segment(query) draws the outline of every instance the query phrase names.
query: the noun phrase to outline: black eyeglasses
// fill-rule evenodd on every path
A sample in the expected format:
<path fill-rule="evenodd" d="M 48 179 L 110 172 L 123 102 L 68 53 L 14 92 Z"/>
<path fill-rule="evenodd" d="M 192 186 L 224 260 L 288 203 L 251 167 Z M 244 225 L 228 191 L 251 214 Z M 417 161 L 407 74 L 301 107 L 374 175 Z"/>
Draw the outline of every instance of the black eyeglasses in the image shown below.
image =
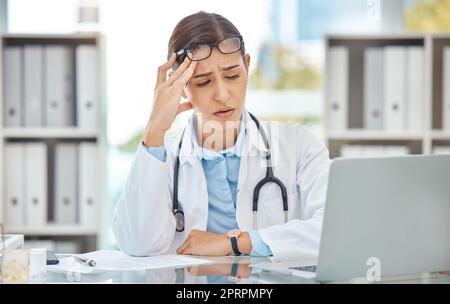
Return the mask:
<path fill-rule="evenodd" d="M 173 68 L 176 69 L 178 65 L 182 63 L 187 56 L 190 60 L 195 61 L 199 61 L 204 60 L 210 57 L 213 48 L 217 48 L 222 54 L 232 54 L 244 49 L 244 44 L 243 40 L 241 36 L 234 36 L 232 37 L 226 38 L 215 43 L 211 44 L 200 44 L 190 48 L 186 48 L 182 49 L 176 53 L 177 57 L 177 62 Z"/>

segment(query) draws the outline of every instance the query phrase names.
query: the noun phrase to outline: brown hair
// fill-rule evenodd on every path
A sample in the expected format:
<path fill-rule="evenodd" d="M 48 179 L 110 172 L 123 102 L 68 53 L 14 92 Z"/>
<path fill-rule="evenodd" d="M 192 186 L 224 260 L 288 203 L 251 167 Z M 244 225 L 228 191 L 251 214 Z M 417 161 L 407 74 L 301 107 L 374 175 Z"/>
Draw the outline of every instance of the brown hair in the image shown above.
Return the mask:
<path fill-rule="evenodd" d="M 242 36 L 238 30 L 229 20 L 218 14 L 201 11 L 200 12 L 190 15 L 180 20 L 174 29 L 170 38 L 168 46 L 168 59 L 173 53 L 185 48 L 190 48 L 200 44 L 211 44 L 233 36 Z M 245 53 L 245 49 L 243 44 L 241 51 L 243 56 Z M 178 58 L 177 62 L 179 65 L 184 58 Z"/>

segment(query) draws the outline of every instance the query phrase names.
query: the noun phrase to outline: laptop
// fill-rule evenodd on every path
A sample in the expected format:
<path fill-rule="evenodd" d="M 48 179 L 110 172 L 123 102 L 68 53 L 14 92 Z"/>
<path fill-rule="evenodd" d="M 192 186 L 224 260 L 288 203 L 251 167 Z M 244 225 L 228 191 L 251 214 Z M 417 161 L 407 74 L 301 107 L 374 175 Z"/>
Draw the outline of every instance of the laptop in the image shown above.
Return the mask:
<path fill-rule="evenodd" d="M 319 255 L 317 262 L 304 261 L 300 262 L 270 263 L 260 268 L 284 272 L 321 282 L 346 280 L 356 278 L 367 278 L 374 275 L 382 277 L 407 275 L 450 270 L 450 155 L 435 155 L 433 156 L 411 156 L 362 159 L 336 159 L 331 163 Z"/>

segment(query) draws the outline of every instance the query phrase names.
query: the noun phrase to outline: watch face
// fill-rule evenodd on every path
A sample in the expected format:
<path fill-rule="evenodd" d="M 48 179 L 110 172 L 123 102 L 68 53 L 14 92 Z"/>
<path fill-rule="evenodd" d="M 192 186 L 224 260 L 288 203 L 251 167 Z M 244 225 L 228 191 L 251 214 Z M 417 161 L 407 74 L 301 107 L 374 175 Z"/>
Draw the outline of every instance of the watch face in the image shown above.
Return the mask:
<path fill-rule="evenodd" d="M 235 229 L 228 231 L 227 234 L 228 237 L 238 237 L 240 235 L 241 231 L 238 229 Z"/>

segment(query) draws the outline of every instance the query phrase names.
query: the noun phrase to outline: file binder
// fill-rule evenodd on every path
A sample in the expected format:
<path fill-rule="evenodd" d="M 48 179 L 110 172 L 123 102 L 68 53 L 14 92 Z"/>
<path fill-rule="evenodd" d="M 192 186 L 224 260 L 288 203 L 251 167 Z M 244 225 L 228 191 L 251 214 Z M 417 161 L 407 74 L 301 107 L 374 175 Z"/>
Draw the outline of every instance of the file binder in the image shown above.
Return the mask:
<path fill-rule="evenodd" d="M 25 207 L 26 213 L 25 222 L 28 227 L 40 227 L 45 226 L 47 219 L 47 148 L 45 143 L 25 143 L 25 159 L 26 173 L 25 177 L 26 191 L 26 203 Z"/>
<path fill-rule="evenodd" d="M 23 75 L 22 70 L 23 66 L 22 55 L 22 49 L 17 46 L 9 46 L 4 48 L 4 77 L 3 77 L 5 105 L 4 111 L 5 127 L 18 127 L 23 124 L 22 101 L 23 98 L 22 93 L 22 77 Z"/>
<path fill-rule="evenodd" d="M 5 190 L 6 216 L 6 223 L 7 227 L 12 226 L 22 226 L 25 222 L 25 186 L 24 179 L 25 181 L 24 148 L 24 144 L 20 143 L 7 143 L 5 146 L 5 172 L 6 180 L 5 184 L 6 188 Z"/>
<path fill-rule="evenodd" d="M 99 195 L 99 182 L 98 169 L 97 169 L 99 161 L 97 145 L 94 143 L 79 143 L 79 172 L 80 206 L 80 222 L 85 227 L 96 228 L 98 221 L 98 212 L 100 200 Z"/>
<path fill-rule="evenodd" d="M 41 127 L 44 125 L 43 116 L 43 110 L 44 106 L 43 99 L 43 64 L 43 47 L 41 46 L 28 45 L 24 47 L 24 88 L 25 86 L 24 95 L 24 125 L 27 127 Z"/>
<path fill-rule="evenodd" d="M 55 221 L 59 224 L 76 224 L 78 219 L 77 200 L 77 170 L 78 166 L 77 161 L 77 144 L 73 143 L 59 143 L 55 145 L 55 196 L 54 200 L 55 206 Z"/>
<path fill-rule="evenodd" d="M 364 128 L 368 130 L 382 130 L 384 126 L 383 123 L 383 112 L 384 104 L 383 99 L 384 85 L 383 81 L 384 77 L 383 67 L 384 61 L 382 48 L 367 48 L 364 53 Z"/>
<path fill-rule="evenodd" d="M 338 47 L 331 47 L 328 54 L 327 74 L 329 75 L 327 85 L 329 94 L 328 96 L 329 128 L 334 131 L 343 131 L 347 129 L 348 121 L 348 88 L 349 66 L 349 55 L 347 47 L 336 46 Z"/>
<path fill-rule="evenodd" d="M 385 130 L 389 132 L 402 132 L 405 130 L 406 120 L 405 98 L 406 86 L 406 48 L 397 46 L 387 46 L 384 51 L 384 86 L 385 90 L 384 94 L 385 114 Z"/>
<path fill-rule="evenodd" d="M 77 104 L 77 117 L 78 121 L 77 126 L 83 129 L 97 129 L 98 125 L 99 102 L 98 89 L 98 85 L 97 81 L 98 77 L 97 72 L 98 67 L 97 64 L 97 50 L 95 46 L 91 45 L 82 45 L 77 47 L 76 52 L 76 76 Z"/>
<path fill-rule="evenodd" d="M 364 146 L 360 145 L 350 144 L 345 144 L 347 145 L 343 145 L 340 149 L 340 157 L 347 158 L 358 158 L 365 157 L 365 151 Z"/>
<path fill-rule="evenodd" d="M 434 148 L 433 146 L 432 154 L 439 155 L 445 155 L 450 154 L 450 146 L 435 146 Z"/>
<path fill-rule="evenodd" d="M 443 111 L 442 109 L 443 117 L 443 129 L 448 132 L 450 132 L 450 47 L 448 46 L 443 49 L 443 80 L 442 84 L 443 90 Z"/>
<path fill-rule="evenodd" d="M 408 146 L 394 145 L 389 145 L 385 147 L 385 156 L 391 157 L 396 156 L 403 156 L 407 155 L 411 153 L 409 148 Z"/>
<path fill-rule="evenodd" d="M 341 146 L 341 157 L 352 158 L 360 158 L 381 157 L 385 157 L 400 156 L 409 155 L 410 151 L 408 146 L 394 145 L 363 145 L 350 144 Z"/>
<path fill-rule="evenodd" d="M 45 53 L 45 59 L 46 65 L 45 69 L 46 73 L 46 125 L 52 127 L 61 127 L 74 126 L 75 108 L 74 99 L 73 84 L 74 78 L 73 73 L 74 71 L 71 48 L 64 46 L 55 46 L 46 46 Z"/>
<path fill-rule="evenodd" d="M 423 47 L 408 47 L 407 52 L 407 69 L 408 71 L 406 81 L 407 79 L 407 116 L 406 127 L 409 132 L 423 132 L 424 128 L 424 116 L 423 116 L 425 100 L 425 94 L 424 87 L 425 83 L 424 72 L 425 72 L 424 65 L 424 52 Z"/>
<path fill-rule="evenodd" d="M 64 241 L 60 240 L 62 241 L 56 241 L 55 244 L 55 252 L 59 253 L 60 254 L 68 254 L 73 255 L 74 253 L 78 253 L 81 251 L 79 241 L 74 241 L 76 240 L 71 241 L 67 240 L 68 241 Z"/>

